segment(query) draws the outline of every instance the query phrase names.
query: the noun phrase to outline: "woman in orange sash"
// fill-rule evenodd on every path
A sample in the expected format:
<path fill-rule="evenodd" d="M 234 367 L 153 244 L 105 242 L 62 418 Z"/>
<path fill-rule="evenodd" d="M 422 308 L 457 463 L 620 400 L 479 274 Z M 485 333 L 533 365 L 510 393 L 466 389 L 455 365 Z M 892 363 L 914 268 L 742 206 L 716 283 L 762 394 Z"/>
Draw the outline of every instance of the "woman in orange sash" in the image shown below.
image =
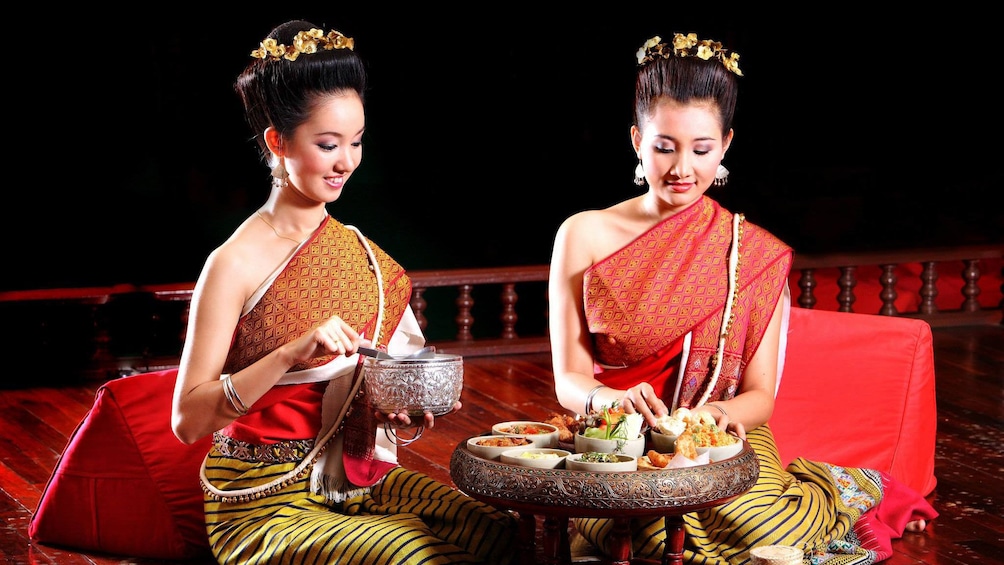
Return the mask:
<path fill-rule="evenodd" d="M 812 563 L 861 564 L 883 560 L 891 554 L 891 537 L 902 533 L 905 515 L 915 530 L 937 514 L 920 496 L 876 470 L 842 468 L 800 459 L 783 469 L 768 425 L 782 368 L 789 298 L 787 282 L 793 249 L 764 229 L 727 210 L 705 194 L 712 187 L 725 184 L 728 172 L 721 164 L 734 137 L 732 126 L 740 77 L 739 56 L 715 41 L 699 40 L 695 34 L 676 34 L 669 42 L 655 36 L 639 50 L 632 145 L 638 157 L 635 183 L 649 188 L 644 193 L 604 209 L 583 211 L 568 218 L 557 231 L 550 270 L 550 332 L 556 395 L 564 408 L 584 414 L 618 401 L 627 412 L 641 413 L 649 424 L 681 407 L 713 415 L 720 427 L 748 440 L 759 456 L 759 481 L 748 493 L 723 506 L 687 514 L 684 560 L 689 563 L 746 563 L 752 547 L 772 544 L 797 546 Z M 659 560 L 664 553 L 665 526 L 662 519 L 635 525 L 633 549 L 636 556 Z M 611 523 L 601 519 L 576 519 L 575 525 L 583 540 L 602 551 Z"/>
<path fill-rule="evenodd" d="M 350 38 L 334 30 L 326 32 L 305 21 L 292 21 L 275 28 L 256 50 L 236 84 L 252 132 L 271 171 L 272 187 L 268 200 L 210 255 L 197 283 L 174 396 L 172 426 L 177 437 L 188 444 L 211 433 L 215 440 L 202 470 L 207 530 L 212 551 L 220 564 L 372 563 L 393 564 L 512 563 L 516 527 L 512 517 L 397 463 L 396 428 L 435 424 L 432 413 L 413 423 L 407 414 L 380 414 L 368 405 L 361 385 L 359 346 L 365 341 L 399 355 L 424 346 L 424 337 L 409 306 L 412 286 L 402 266 L 359 231 L 330 217 L 325 205 L 338 199 L 361 158 L 365 121 L 363 107 L 366 74 Z"/>

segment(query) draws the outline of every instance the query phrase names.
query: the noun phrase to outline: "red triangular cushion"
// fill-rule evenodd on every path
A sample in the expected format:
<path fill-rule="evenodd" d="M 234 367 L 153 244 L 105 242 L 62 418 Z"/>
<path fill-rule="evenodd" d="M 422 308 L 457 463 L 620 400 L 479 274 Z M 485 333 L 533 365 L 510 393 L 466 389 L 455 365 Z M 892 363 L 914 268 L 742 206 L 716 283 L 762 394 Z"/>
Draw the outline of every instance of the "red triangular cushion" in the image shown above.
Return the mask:
<path fill-rule="evenodd" d="M 93 406 L 74 431 L 51 476 L 29 525 L 29 535 L 33 541 L 71 548 L 154 559 L 186 559 L 209 554 L 198 471 L 211 442 L 208 437 L 192 445 L 185 445 L 174 436 L 170 426 L 171 401 L 177 369 L 124 377 L 110 381 L 98 389 Z"/>

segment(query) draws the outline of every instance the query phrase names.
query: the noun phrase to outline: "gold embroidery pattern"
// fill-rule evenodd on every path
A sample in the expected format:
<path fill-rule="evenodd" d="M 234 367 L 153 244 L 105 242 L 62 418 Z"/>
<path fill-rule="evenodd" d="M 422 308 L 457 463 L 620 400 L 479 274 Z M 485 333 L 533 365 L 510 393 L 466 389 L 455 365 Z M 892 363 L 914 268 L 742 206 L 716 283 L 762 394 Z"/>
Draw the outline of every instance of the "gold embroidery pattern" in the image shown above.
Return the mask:
<path fill-rule="evenodd" d="M 314 238 L 301 249 L 249 313 L 240 320 L 224 371 L 232 374 L 253 363 L 276 348 L 297 338 L 336 314 L 366 336 L 373 336 L 378 306 L 378 285 L 369 264 L 369 258 L 356 233 L 330 217 L 326 224 Z M 386 311 L 380 337 L 385 340 L 394 329 L 410 300 L 411 284 L 402 267 L 381 249 L 370 242 L 384 278 L 385 305 Z M 331 357 L 320 357 L 291 369 L 298 370 L 322 365 L 330 361 Z"/>
<path fill-rule="evenodd" d="M 598 359 L 612 365 L 631 364 L 671 344 L 693 329 L 693 342 L 685 382 L 696 387 L 707 377 L 707 362 L 717 347 L 720 336 L 721 313 L 728 290 L 728 252 L 731 241 L 731 216 L 709 198 L 665 222 L 587 271 L 584 283 L 587 321 L 591 332 L 599 337 L 595 340 Z M 749 340 L 758 341 L 773 311 L 765 302 L 780 295 L 791 261 L 790 247 L 747 221 L 743 235 L 739 293 L 734 311 L 736 323 L 728 337 L 722 373 L 716 391 L 723 391 L 735 386 L 740 371 L 748 360 L 735 356 Z"/>

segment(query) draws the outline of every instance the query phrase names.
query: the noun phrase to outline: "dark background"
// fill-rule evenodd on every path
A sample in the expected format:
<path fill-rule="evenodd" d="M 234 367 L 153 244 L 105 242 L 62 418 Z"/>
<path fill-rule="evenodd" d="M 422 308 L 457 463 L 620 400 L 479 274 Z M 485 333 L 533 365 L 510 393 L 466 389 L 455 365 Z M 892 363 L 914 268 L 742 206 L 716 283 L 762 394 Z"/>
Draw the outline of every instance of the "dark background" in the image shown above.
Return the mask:
<path fill-rule="evenodd" d="M 731 183 L 709 194 L 777 234 L 801 253 L 1001 242 L 1004 219 L 998 196 L 1004 186 L 999 155 L 1001 52 L 986 16 L 959 11 L 927 16 L 901 14 L 882 22 L 866 11 L 847 8 L 820 15 L 682 11 L 668 3 L 638 3 L 600 10 L 537 4 L 460 5 L 459 9 L 304 3 L 301 10 L 275 5 L 236 6 L 214 16 L 182 4 L 144 6 L 142 13 L 56 10 L 7 29 L 9 185 L 3 224 L 4 289 L 195 281 L 206 255 L 267 198 L 270 178 L 249 135 L 232 83 L 268 30 L 287 19 L 303 18 L 352 36 L 370 71 L 364 158 L 339 201 L 327 206 L 334 218 L 357 226 L 410 270 L 547 263 L 557 224 L 577 210 L 606 206 L 639 193 L 632 181 L 635 158 L 629 142 L 635 50 L 650 36 L 692 31 L 739 51 L 744 72 L 732 146 L 726 158 Z"/>

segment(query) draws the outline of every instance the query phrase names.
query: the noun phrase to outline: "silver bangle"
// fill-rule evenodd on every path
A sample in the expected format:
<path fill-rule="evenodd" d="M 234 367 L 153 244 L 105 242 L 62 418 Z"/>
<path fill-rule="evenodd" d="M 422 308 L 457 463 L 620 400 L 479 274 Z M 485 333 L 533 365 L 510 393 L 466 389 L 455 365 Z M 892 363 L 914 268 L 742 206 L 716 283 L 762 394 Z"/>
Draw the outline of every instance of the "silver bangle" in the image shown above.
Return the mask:
<path fill-rule="evenodd" d="M 593 406 L 592 406 L 594 397 L 599 390 L 603 388 L 607 388 L 607 386 L 603 384 L 599 384 L 590 390 L 586 397 L 585 406 L 584 405 L 585 410 L 584 415 L 591 414 Z"/>
<path fill-rule="evenodd" d="M 707 405 L 715 408 L 721 412 L 723 416 L 729 416 L 728 414 L 720 404 L 716 403 L 708 403 Z"/>
<path fill-rule="evenodd" d="M 242 416 L 248 413 L 249 409 L 242 400 L 234 387 L 230 374 L 223 378 L 223 391 L 228 402 L 235 411 Z"/>

